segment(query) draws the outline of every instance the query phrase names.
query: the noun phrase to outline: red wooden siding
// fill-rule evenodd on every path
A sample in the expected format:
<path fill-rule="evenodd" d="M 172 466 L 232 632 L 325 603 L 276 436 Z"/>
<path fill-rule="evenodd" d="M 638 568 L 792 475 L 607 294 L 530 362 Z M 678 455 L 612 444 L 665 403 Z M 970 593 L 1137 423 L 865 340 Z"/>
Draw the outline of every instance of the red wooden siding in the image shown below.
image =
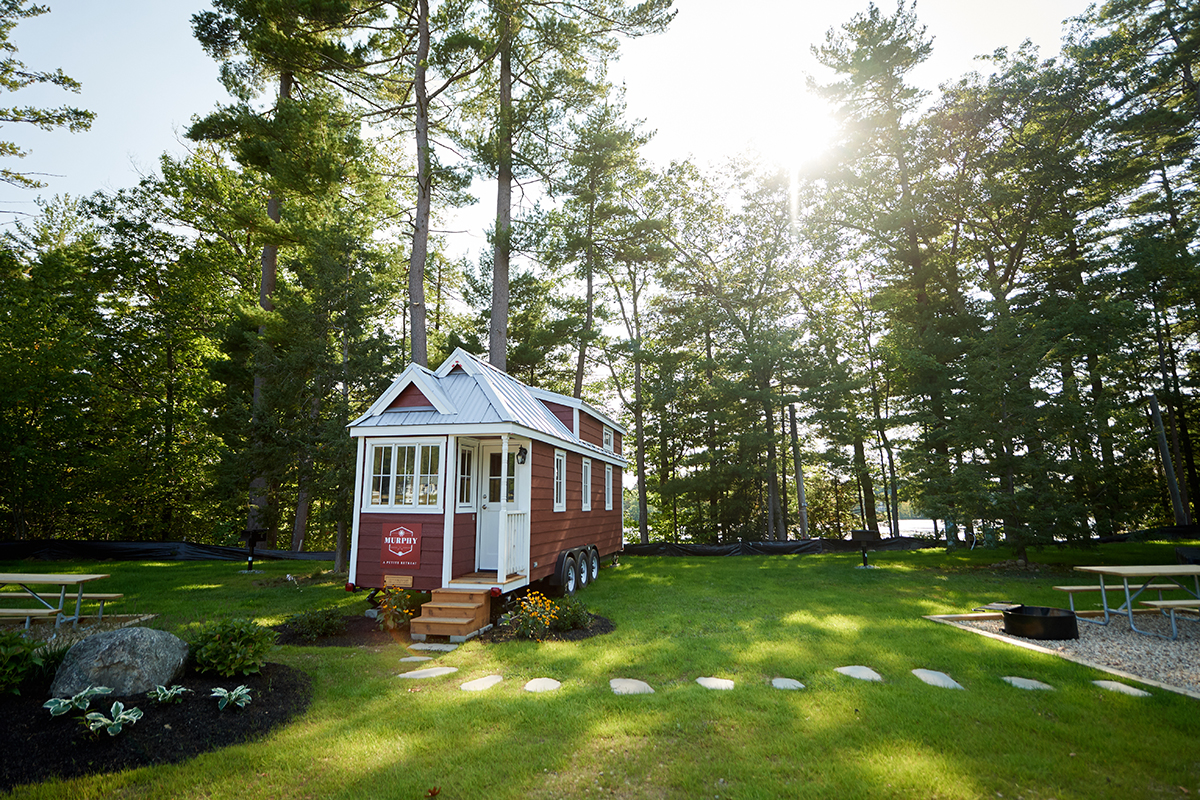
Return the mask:
<path fill-rule="evenodd" d="M 614 507 L 611 511 L 604 511 L 604 462 L 592 459 L 592 511 L 581 511 L 582 455 L 570 451 L 566 452 L 566 511 L 553 511 L 554 446 L 535 440 L 531 457 L 531 483 L 530 580 L 536 580 L 550 576 L 553 572 L 559 551 L 594 544 L 603 557 L 620 549 L 622 541 L 622 523 L 619 493 L 621 469 L 613 467 Z"/>
<path fill-rule="evenodd" d="M 603 425 L 599 420 L 582 410 L 580 416 L 580 425 L 579 438 L 588 443 L 603 447 L 603 437 L 602 433 Z"/>
<path fill-rule="evenodd" d="M 541 401 L 552 414 L 570 431 L 574 431 L 574 412 L 571 407 L 561 404 L 551 402 L 543 399 Z"/>
<path fill-rule="evenodd" d="M 433 405 L 420 390 L 415 384 L 409 384 L 389 406 L 389 410 L 400 408 L 431 408 Z"/>
<path fill-rule="evenodd" d="M 375 588 L 383 587 L 383 574 L 413 575 L 413 589 L 427 591 L 441 587 L 443 544 L 443 516 L 430 514 L 394 514 L 362 513 L 360 517 L 356 573 L 356 583 L 360 586 Z M 382 541 L 384 532 L 399 526 L 404 526 L 421 534 L 420 568 L 389 567 L 385 570 L 381 565 Z M 473 559 L 474 537 L 472 532 L 471 543 Z"/>
<path fill-rule="evenodd" d="M 476 555 L 476 533 L 477 517 L 476 513 L 457 513 L 454 518 L 453 547 L 451 574 L 452 578 L 457 577 L 474 572 Z"/>

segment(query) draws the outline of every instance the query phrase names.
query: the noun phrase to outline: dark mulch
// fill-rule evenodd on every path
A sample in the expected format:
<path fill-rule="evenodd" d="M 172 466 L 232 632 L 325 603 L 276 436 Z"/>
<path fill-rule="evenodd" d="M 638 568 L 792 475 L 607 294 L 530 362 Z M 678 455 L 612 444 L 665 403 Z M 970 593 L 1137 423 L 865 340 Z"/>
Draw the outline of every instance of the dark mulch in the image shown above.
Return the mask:
<path fill-rule="evenodd" d="M 377 622 L 362 615 L 348 615 L 343 618 L 345 629 L 342 633 L 320 637 L 314 640 L 306 639 L 286 623 L 273 628 L 278 634 L 277 644 L 289 645 L 329 647 L 373 646 L 398 642 L 406 645 L 410 643 L 407 631 L 389 632 L 380 629 Z"/>
<path fill-rule="evenodd" d="M 590 614 L 591 620 L 587 627 L 563 632 L 551 631 L 544 637 L 543 641 L 577 641 L 610 633 L 616 628 L 615 624 L 607 618 L 594 614 Z M 496 643 L 514 641 L 518 641 L 513 626 L 497 625 L 479 637 L 480 641 Z"/>
<path fill-rule="evenodd" d="M 0 693 L 0 790 L 8 790 L 17 785 L 41 782 L 55 776 L 66 778 L 117 771 L 141 766 L 181 762 L 208 751 L 257 738 L 304 712 L 312 698 L 310 678 L 293 667 L 271 663 L 258 674 L 226 678 L 214 675 L 186 675 L 176 682 L 192 690 L 181 703 L 161 705 L 143 695 L 128 698 L 96 697 L 89 710 L 109 715 L 113 700 L 122 700 L 127 708 L 136 706 L 144 712 L 142 719 L 113 738 L 103 731 L 93 734 L 80 724 L 76 712 L 53 718 L 42 705 L 48 697 L 47 688 L 26 687 L 20 696 Z M 231 689 L 243 684 L 250 688 L 253 702 L 241 709 L 231 706 L 219 711 L 216 698 L 210 698 L 212 687 Z"/>

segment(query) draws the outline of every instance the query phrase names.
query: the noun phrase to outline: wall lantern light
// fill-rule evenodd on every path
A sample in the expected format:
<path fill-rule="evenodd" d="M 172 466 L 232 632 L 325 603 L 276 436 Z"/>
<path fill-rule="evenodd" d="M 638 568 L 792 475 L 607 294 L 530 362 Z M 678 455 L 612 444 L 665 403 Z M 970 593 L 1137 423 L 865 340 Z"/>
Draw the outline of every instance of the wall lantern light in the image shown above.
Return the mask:
<path fill-rule="evenodd" d="M 526 463 L 528 452 L 524 446 L 520 446 L 516 454 L 516 462 L 522 465 Z"/>

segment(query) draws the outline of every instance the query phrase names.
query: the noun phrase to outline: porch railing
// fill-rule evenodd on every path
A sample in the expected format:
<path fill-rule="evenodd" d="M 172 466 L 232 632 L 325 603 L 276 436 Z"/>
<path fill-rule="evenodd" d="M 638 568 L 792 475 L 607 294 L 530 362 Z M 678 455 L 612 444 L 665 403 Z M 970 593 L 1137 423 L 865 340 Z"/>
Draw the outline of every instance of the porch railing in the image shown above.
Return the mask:
<path fill-rule="evenodd" d="M 519 574 L 528 575 L 528 564 L 523 562 L 521 554 L 527 552 L 529 531 L 529 515 L 527 511 L 505 511 L 501 516 L 501 528 L 497 562 L 497 580 L 503 582 L 509 573 L 515 571 Z"/>

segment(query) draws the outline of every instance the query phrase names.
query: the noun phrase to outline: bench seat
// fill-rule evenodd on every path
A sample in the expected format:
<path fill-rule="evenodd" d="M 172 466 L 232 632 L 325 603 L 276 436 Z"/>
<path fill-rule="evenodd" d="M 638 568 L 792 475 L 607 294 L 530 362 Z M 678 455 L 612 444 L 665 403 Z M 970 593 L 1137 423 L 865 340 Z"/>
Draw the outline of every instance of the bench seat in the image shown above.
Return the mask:
<path fill-rule="evenodd" d="M 1058 586 L 1052 587 L 1053 589 L 1070 593 L 1094 591 L 1100 591 L 1101 587 L 1097 584 L 1090 584 L 1088 585 Z M 1182 589 L 1179 585 L 1172 583 L 1165 583 L 1163 584 L 1151 584 L 1145 587 L 1146 590 L 1156 590 L 1161 591 Z M 1119 584 L 1115 585 L 1109 585 L 1104 587 L 1105 591 L 1123 591 L 1122 585 Z"/>
<path fill-rule="evenodd" d="M 1169 612 L 1172 630 L 1171 640 L 1178 639 L 1178 631 L 1175 614 L 1178 609 L 1194 609 L 1200 611 L 1200 599 L 1194 598 L 1187 599 L 1169 600 L 1159 600 L 1139 601 L 1144 605 L 1159 609 L 1160 611 Z"/>
<path fill-rule="evenodd" d="M 0 618 L 25 618 L 25 629 L 30 627 L 31 619 L 35 617 L 57 617 L 58 613 L 58 609 L 36 608 L 4 608 L 0 608 Z"/>
<path fill-rule="evenodd" d="M 84 592 L 82 596 L 82 601 L 99 602 L 98 619 L 102 621 L 105 603 L 123 598 L 123 593 L 90 593 Z M 31 599 L 30 593 L 25 592 L 0 592 L 0 599 L 11 599 L 22 598 Z M 60 597 L 59 593 L 36 593 L 37 597 L 49 602 L 56 602 Z M 71 601 L 79 597 L 77 593 L 66 592 L 64 603 L 64 612 Z"/>

